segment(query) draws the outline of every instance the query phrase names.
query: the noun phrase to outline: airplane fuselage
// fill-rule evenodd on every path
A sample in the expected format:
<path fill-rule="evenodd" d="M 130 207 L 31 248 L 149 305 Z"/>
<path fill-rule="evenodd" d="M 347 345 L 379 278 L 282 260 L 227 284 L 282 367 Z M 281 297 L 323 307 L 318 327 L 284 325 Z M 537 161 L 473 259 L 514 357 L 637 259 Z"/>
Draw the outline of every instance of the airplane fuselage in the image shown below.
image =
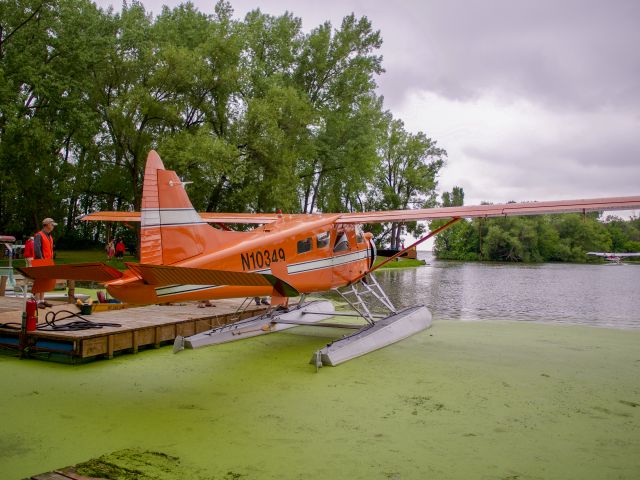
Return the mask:
<path fill-rule="evenodd" d="M 372 267 L 375 257 L 375 252 L 370 234 L 363 234 L 358 226 L 351 224 L 336 224 L 334 215 L 317 214 L 304 219 L 297 216 L 283 215 L 278 221 L 259 227 L 249 232 L 229 232 L 229 241 L 215 251 L 207 251 L 173 264 L 179 267 L 262 273 L 272 273 L 288 283 L 301 293 L 309 293 L 323 291 L 348 284 L 360 277 Z M 140 304 L 241 297 L 270 296 L 274 290 L 270 287 L 214 285 L 176 285 L 154 286 L 146 284 L 130 270 L 120 279 L 106 283 L 109 294 L 125 303 Z"/>

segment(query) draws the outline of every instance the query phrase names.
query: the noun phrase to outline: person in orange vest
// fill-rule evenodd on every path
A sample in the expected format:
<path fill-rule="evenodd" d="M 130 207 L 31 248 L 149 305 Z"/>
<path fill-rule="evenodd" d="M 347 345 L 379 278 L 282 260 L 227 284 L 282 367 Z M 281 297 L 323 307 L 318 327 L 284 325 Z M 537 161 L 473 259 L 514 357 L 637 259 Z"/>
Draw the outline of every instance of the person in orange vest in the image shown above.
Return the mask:
<path fill-rule="evenodd" d="M 53 259 L 54 255 L 54 247 L 53 240 L 51 233 L 57 224 L 52 218 L 45 218 L 42 222 L 43 228 L 34 237 L 34 249 L 35 259 Z M 52 305 L 44 300 L 44 292 L 39 292 L 35 294 L 39 309 L 40 308 L 51 307 Z"/>

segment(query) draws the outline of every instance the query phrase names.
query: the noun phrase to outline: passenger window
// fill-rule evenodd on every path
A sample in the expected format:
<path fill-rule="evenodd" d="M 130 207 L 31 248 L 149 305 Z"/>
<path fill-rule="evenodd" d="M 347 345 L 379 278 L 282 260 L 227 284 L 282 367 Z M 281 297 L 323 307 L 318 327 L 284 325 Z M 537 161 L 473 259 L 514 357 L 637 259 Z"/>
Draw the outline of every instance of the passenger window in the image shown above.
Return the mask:
<path fill-rule="evenodd" d="M 364 243 L 364 235 L 361 227 L 359 226 L 361 225 L 357 225 L 356 228 L 356 242 L 359 244 Z"/>
<path fill-rule="evenodd" d="M 344 251 L 349 249 L 349 246 L 346 234 L 342 233 L 343 234 L 339 234 L 335 246 L 333 250 L 335 252 L 339 252 Z"/>
<path fill-rule="evenodd" d="M 298 241 L 297 244 L 297 253 L 299 254 L 307 252 L 311 250 L 312 248 L 312 238 L 310 237 L 303 240 Z"/>
<path fill-rule="evenodd" d="M 317 244 L 317 248 L 323 248 L 329 245 L 330 239 L 330 232 L 324 232 L 316 235 Z"/>

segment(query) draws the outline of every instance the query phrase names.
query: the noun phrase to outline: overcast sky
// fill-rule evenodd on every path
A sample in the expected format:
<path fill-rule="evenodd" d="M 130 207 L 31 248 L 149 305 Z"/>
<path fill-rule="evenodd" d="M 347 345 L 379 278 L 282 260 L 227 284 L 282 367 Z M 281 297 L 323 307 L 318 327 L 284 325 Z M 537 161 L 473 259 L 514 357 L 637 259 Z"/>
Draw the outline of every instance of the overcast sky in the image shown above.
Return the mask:
<path fill-rule="evenodd" d="M 256 8 L 276 16 L 288 11 L 301 18 L 306 32 L 327 20 L 337 27 L 345 15 L 367 16 L 382 35 L 385 72 L 377 80 L 387 108 L 413 132 L 423 131 L 448 152 L 448 161 L 440 176 L 441 192 L 457 185 L 465 189 L 467 203 L 583 198 L 640 194 L 640 1 L 541 0 L 525 1 L 501 0 L 466 1 L 388 0 L 232 0 L 237 18 Z M 159 14 L 162 5 L 177 6 L 178 0 L 142 0 L 147 9 Z M 214 1 L 194 0 L 194 4 L 203 12 L 212 12 Z M 111 5 L 111 0 L 97 0 L 99 6 Z"/>

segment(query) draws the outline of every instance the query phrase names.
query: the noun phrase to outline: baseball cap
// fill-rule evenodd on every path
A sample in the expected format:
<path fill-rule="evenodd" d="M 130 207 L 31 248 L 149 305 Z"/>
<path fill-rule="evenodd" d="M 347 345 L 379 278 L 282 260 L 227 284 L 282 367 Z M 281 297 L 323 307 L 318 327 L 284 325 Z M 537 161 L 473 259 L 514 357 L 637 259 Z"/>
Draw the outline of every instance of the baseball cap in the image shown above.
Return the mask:
<path fill-rule="evenodd" d="M 42 222 L 43 225 L 52 224 L 55 226 L 58 224 L 51 218 L 45 218 Z"/>

